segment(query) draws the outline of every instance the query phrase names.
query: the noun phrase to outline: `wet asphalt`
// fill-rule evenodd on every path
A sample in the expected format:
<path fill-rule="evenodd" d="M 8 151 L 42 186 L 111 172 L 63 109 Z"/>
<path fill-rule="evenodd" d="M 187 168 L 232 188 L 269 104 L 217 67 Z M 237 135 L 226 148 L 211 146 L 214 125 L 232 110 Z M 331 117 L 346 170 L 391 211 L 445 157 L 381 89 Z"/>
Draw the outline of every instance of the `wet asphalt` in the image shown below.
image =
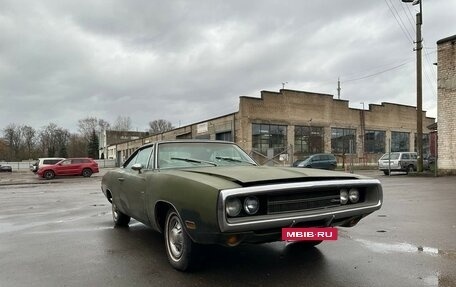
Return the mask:
<path fill-rule="evenodd" d="M 206 286 L 452 286 L 456 286 L 456 177 L 421 177 L 398 174 L 385 176 L 377 171 L 361 171 L 357 172 L 379 178 L 384 188 L 384 204 L 382 209 L 365 218 L 354 228 L 339 228 L 339 240 L 331 242 L 324 242 L 315 248 L 304 249 L 296 245 L 279 242 L 269 244 L 241 246 L 230 248 L 211 246 L 200 252 L 204 262 L 196 272 L 184 273 L 176 271 L 167 263 L 162 236 L 134 220 L 128 229 L 113 228 L 110 204 L 103 196 L 100 189 L 101 173 L 89 178 L 61 178 L 51 181 L 40 180 L 28 173 L 0 174 L 0 286 Z"/>

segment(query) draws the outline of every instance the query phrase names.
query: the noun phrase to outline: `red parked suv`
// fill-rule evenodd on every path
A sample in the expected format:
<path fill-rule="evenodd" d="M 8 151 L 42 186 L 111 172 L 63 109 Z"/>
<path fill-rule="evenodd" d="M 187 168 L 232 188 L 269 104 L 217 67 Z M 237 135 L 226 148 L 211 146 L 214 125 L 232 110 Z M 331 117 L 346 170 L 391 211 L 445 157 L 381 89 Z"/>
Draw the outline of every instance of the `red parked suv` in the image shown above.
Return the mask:
<path fill-rule="evenodd" d="M 77 175 L 81 175 L 85 177 L 90 177 L 94 173 L 98 173 L 99 171 L 98 165 L 93 159 L 89 158 L 69 158 L 61 161 L 55 164 L 43 166 L 38 169 L 37 175 L 46 179 L 52 179 L 56 176 Z"/>

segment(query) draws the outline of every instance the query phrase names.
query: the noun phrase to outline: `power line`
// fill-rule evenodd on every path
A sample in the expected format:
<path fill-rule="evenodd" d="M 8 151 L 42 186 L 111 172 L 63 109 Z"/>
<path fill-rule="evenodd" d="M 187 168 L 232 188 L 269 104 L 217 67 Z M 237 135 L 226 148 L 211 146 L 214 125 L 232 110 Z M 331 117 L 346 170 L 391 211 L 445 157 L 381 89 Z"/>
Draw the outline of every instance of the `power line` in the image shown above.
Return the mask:
<path fill-rule="evenodd" d="M 401 6 L 411 26 L 412 31 L 415 33 L 415 25 L 413 20 L 414 18 L 413 14 L 412 16 L 410 5 L 407 5 L 403 3 L 402 4 Z M 403 8 L 406 7 L 407 9 Z"/>
<path fill-rule="evenodd" d="M 405 27 L 402 20 L 397 12 L 397 10 L 392 3 L 390 4 L 394 6 L 391 9 L 391 7 L 387 0 L 384 0 L 394 18 L 404 34 L 407 39 L 407 41 L 413 43 L 413 38 Z M 397 17 L 393 10 L 394 7 L 395 11 L 396 9 Z M 399 20 L 398 18 L 397 16 L 399 16 Z M 388 0 L 390 1 L 392 0 Z"/>
<path fill-rule="evenodd" d="M 385 73 L 392 70 L 397 69 L 410 63 L 410 61 L 406 62 L 405 62 L 398 65 L 381 71 L 371 74 L 357 78 L 346 80 L 341 82 L 343 82 L 344 83 L 356 81 L 368 78 L 381 74 Z"/>
<path fill-rule="evenodd" d="M 432 54 L 436 53 L 436 51 L 435 51 L 428 53 L 424 53 L 427 64 L 427 69 L 424 69 L 425 76 L 431 88 L 432 93 L 435 98 L 437 97 L 436 92 L 436 88 L 435 84 L 437 81 L 435 74 L 433 71 L 433 65 L 431 62 L 429 55 Z M 429 74 L 432 76 L 429 76 L 427 71 L 428 69 L 430 70 Z M 424 43 L 424 38 L 423 40 L 423 45 Z"/>

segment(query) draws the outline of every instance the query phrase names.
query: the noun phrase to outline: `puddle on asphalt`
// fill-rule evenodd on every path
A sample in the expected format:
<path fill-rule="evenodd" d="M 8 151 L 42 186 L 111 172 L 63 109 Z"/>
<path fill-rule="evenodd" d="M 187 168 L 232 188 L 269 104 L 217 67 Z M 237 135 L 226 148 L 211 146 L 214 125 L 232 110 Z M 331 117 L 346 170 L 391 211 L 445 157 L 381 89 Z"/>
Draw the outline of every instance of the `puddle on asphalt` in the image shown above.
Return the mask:
<path fill-rule="evenodd" d="M 446 250 L 444 251 L 437 248 L 421 246 L 417 246 L 412 244 L 406 243 L 383 243 L 377 242 L 361 239 L 352 239 L 364 245 L 365 247 L 374 252 L 387 254 L 390 253 L 408 253 L 423 254 L 435 257 L 439 256 L 443 256 L 452 260 L 456 257 L 456 250 Z M 437 271 L 437 272 L 430 274 L 426 276 L 421 276 L 417 278 L 426 286 L 434 286 L 439 287 L 452 286 L 456 286 L 456 282 L 453 274 L 443 273 Z"/>
<path fill-rule="evenodd" d="M 361 239 L 353 239 L 356 241 L 361 243 L 374 252 L 383 253 L 401 252 L 404 253 L 421 253 L 434 256 L 445 254 L 445 252 L 436 248 L 431 247 L 417 246 L 407 243 L 383 243 L 377 242 Z"/>

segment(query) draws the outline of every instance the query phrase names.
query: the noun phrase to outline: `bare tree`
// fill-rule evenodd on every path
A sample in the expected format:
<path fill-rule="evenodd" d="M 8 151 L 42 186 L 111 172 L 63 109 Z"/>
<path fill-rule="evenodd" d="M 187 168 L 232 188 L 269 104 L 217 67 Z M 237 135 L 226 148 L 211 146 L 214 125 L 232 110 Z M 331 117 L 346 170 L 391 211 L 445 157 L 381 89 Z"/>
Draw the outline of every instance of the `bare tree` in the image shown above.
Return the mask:
<path fill-rule="evenodd" d="M 69 131 L 63 128 L 57 128 L 55 131 L 55 136 L 54 134 L 55 140 L 55 145 L 56 143 L 55 149 L 57 156 L 62 157 L 68 157 L 67 147 L 69 140 L 70 135 Z"/>
<path fill-rule="evenodd" d="M 4 130 L 4 135 L 9 147 L 9 160 L 17 160 L 19 159 L 19 155 L 22 144 L 22 138 L 21 127 L 18 125 L 11 123 Z"/>
<path fill-rule="evenodd" d="M 33 158 L 33 152 L 36 145 L 36 131 L 33 127 L 25 125 L 21 127 L 21 131 L 23 139 L 23 142 L 26 150 L 25 153 L 27 159 L 29 159 Z"/>
<path fill-rule="evenodd" d="M 50 157 L 59 156 L 64 157 L 66 154 L 66 146 L 67 146 L 70 134 L 66 129 L 59 127 L 55 123 L 51 123 L 47 126 L 43 127 L 39 134 L 40 142 L 40 146 L 42 153 Z"/>
<path fill-rule="evenodd" d="M 85 139 L 82 135 L 76 134 L 72 134 L 69 136 L 67 148 L 68 156 L 71 157 L 81 157 L 86 155 L 87 151 L 87 143 Z"/>
<path fill-rule="evenodd" d="M 152 134 L 156 134 L 165 132 L 170 130 L 174 128 L 171 122 L 168 121 L 163 119 L 157 119 L 159 120 L 154 120 L 150 122 L 149 123 L 149 133 Z"/>
<path fill-rule="evenodd" d="M 85 138 L 87 142 L 89 141 L 91 134 L 93 130 L 97 131 L 98 123 L 98 119 L 95 117 L 89 117 L 82 119 L 78 120 L 78 125 L 80 134 Z"/>
<path fill-rule="evenodd" d="M 98 122 L 99 131 L 108 130 L 110 129 L 110 123 L 102 119 L 99 119 Z"/>
<path fill-rule="evenodd" d="M 113 126 L 112 125 L 112 130 L 121 131 L 128 131 L 132 129 L 132 127 L 131 120 L 129 116 L 123 116 L 119 115 L 116 120 Z"/>
<path fill-rule="evenodd" d="M 89 141 L 93 131 L 95 130 L 95 131 L 97 135 L 104 130 L 108 130 L 110 127 L 110 123 L 106 121 L 103 119 L 99 119 L 96 117 L 89 117 L 82 119 L 78 120 L 78 125 L 80 134 L 87 140 L 87 143 Z"/>

